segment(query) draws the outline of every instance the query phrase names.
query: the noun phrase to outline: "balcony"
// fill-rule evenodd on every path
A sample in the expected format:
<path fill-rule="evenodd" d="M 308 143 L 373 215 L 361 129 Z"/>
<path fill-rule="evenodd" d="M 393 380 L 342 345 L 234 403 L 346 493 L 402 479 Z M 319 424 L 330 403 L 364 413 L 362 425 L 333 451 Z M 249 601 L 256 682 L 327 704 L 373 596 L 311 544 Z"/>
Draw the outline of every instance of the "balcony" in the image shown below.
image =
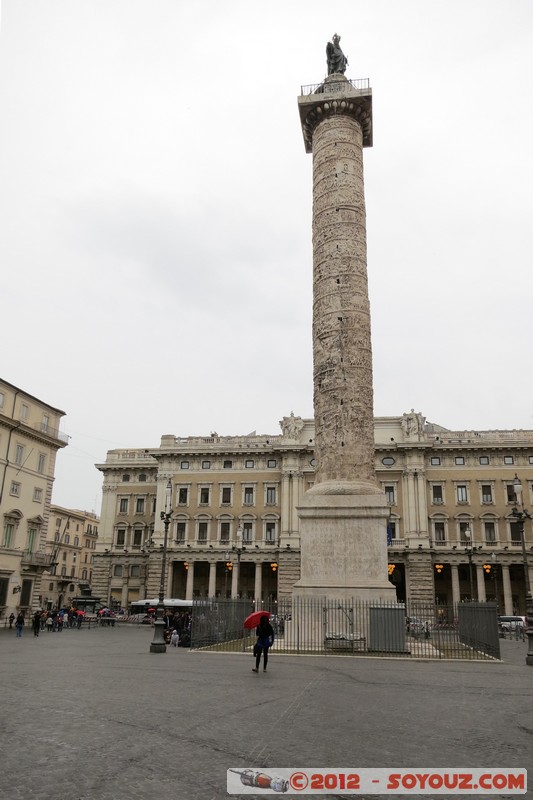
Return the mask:
<path fill-rule="evenodd" d="M 56 563 L 52 554 L 47 554 L 40 551 L 33 552 L 29 550 L 24 550 L 22 554 L 21 563 L 22 566 L 28 568 L 35 568 L 39 567 L 45 569 L 49 568 Z"/>

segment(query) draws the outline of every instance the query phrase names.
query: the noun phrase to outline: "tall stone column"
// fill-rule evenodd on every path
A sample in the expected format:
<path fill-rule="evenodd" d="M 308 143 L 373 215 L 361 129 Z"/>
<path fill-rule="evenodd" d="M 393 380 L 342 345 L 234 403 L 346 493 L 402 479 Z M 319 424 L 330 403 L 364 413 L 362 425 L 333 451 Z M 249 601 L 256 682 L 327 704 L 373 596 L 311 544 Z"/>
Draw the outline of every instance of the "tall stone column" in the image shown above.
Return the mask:
<path fill-rule="evenodd" d="M 254 596 L 256 603 L 260 603 L 262 598 L 262 569 L 263 565 L 262 562 L 257 562 L 255 565 L 255 579 Z"/>
<path fill-rule="evenodd" d="M 193 600 L 194 582 L 194 572 L 195 562 L 191 560 L 187 563 L 189 563 L 189 567 L 187 571 L 186 590 L 186 600 Z"/>
<path fill-rule="evenodd" d="M 457 564 L 452 564 L 451 567 L 452 598 L 452 602 L 454 606 L 460 602 L 460 591 L 459 570 Z"/>
<path fill-rule="evenodd" d="M 396 590 L 388 580 L 386 529 L 389 509 L 375 476 L 373 394 L 371 338 L 366 257 L 366 221 L 362 147 L 372 145 L 372 100 L 370 88 L 357 89 L 341 74 L 331 74 L 313 93 L 301 95 L 298 102 L 306 151 L 313 154 L 313 345 L 316 484 L 301 497 L 299 506 L 301 541 L 301 579 L 294 587 L 299 595 L 368 599 L 394 599 Z"/>
<path fill-rule="evenodd" d="M 509 566 L 507 565 L 502 565 L 502 577 L 504 601 L 504 615 L 513 615 L 513 605 L 511 583 L 510 577 Z"/>
<path fill-rule="evenodd" d="M 209 567 L 208 595 L 210 598 L 215 597 L 216 593 L 216 576 L 217 562 L 210 562 Z"/>
<path fill-rule="evenodd" d="M 481 602 L 485 602 L 486 600 L 485 577 L 485 573 L 482 565 L 476 565 L 477 600 Z"/>

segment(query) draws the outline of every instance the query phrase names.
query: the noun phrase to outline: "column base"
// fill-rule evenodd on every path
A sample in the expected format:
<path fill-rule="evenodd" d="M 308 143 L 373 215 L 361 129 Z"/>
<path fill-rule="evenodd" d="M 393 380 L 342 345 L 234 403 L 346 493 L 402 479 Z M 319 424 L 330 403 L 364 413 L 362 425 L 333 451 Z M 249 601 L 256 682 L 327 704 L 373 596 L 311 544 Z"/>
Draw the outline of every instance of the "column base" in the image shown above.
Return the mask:
<path fill-rule="evenodd" d="M 293 587 L 296 596 L 348 599 L 396 601 L 395 587 L 388 581 L 387 526 L 390 511 L 382 491 L 373 484 L 362 482 L 344 483 L 332 481 L 316 485 L 303 495 L 299 509 L 301 545 L 301 578 Z"/>

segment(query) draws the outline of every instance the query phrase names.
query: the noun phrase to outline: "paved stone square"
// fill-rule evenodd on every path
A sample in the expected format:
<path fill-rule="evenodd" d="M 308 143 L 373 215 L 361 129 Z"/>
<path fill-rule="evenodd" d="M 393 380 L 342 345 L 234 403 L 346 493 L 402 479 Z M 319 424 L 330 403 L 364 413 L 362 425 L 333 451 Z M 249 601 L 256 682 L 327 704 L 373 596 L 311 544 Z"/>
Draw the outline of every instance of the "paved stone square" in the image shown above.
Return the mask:
<path fill-rule="evenodd" d="M 268 673 L 253 674 L 251 655 L 193 652 L 169 647 L 166 654 L 150 654 L 150 627 L 118 627 L 42 634 L 36 639 L 28 627 L 20 640 L 13 631 L 0 630 L 1 705 L 0 790 L 1 800 L 148 800 L 212 800 L 226 797 L 226 771 L 228 767 L 523 767 L 533 769 L 533 668 L 526 666 L 524 642 L 502 641 L 503 663 L 469 662 L 433 662 L 342 657 L 287 657 L 272 655 Z"/>

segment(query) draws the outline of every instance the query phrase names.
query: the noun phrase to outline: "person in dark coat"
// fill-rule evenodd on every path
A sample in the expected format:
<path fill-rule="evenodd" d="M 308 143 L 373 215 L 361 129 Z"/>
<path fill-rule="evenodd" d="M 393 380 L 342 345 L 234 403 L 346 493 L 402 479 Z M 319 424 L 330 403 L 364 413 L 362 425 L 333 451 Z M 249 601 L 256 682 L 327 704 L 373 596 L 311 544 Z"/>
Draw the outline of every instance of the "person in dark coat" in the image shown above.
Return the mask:
<path fill-rule="evenodd" d="M 20 612 L 15 620 L 16 636 L 18 638 L 22 637 L 22 631 L 25 624 L 25 621 L 23 612 Z"/>
<path fill-rule="evenodd" d="M 39 610 L 34 613 L 32 625 L 33 628 L 34 636 L 38 637 L 39 636 L 41 621 L 41 611 Z"/>
<path fill-rule="evenodd" d="M 256 634 L 258 638 L 254 650 L 256 661 L 256 665 L 252 672 L 258 673 L 261 659 L 261 655 L 263 655 L 263 671 L 267 671 L 268 656 L 268 652 L 274 641 L 274 632 L 267 616 L 263 615 L 260 619 L 260 623 L 256 630 Z"/>

